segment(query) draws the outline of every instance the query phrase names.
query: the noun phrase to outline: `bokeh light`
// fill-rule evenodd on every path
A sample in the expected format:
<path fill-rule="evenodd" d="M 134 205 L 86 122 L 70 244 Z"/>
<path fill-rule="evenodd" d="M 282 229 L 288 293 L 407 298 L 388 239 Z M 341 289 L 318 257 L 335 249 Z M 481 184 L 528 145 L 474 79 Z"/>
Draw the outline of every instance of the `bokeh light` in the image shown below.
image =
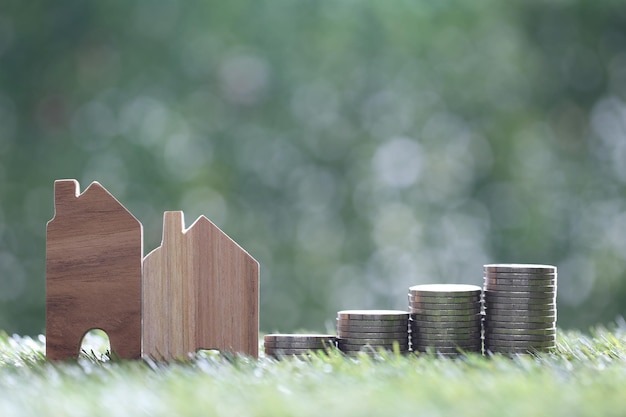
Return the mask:
<path fill-rule="evenodd" d="M 337 310 L 347 308 L 405 308 L 408 285 L 432 282 L 482 283 L 482 264 L 492 262 L 554 263 L 559 269 L 559 326 L 583 328 L 626 314 L 626 9 L 618 1 L 444 2 L 315 1 L 231 2 L 156 0 L 127 3 L 59 1 L 50 4 L 44 1 L 12 2 L 0 17 L 0 329 L 34 335 L 44 329 L 45 223 L 53 217 L 53 180 L 63 178 L 78 178 L 83 188 L 97 179 L 143 222 L 146 254 L 160 243 L 163 210 L 185 210 L 188 221 L 205 214 L 261 262 L 261 327 L 262 331 L 329 330 Z"/>

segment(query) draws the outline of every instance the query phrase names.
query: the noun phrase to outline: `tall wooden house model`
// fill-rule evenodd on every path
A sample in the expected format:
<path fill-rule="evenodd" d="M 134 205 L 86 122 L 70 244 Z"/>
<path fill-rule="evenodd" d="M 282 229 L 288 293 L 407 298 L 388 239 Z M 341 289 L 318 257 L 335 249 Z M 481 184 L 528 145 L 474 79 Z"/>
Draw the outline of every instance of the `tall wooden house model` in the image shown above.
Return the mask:
<path fill-rule="evenodd" d="M 119 356 L 127 358 L 139 358 L 141 353 L 142 262 L 143 248 L 142 224 L 97 182 L 93 183 L 80 195 L 78 182 L 74 180 L 60 180 L 55 182 L 54 195 L 55 215 L 47 225 L 46 256 L 46 353 L 49 359 L 63 359 L 77 357 L 84 334 L 94 328 L 105 330 L 109 337 L 111 347 Z"/>

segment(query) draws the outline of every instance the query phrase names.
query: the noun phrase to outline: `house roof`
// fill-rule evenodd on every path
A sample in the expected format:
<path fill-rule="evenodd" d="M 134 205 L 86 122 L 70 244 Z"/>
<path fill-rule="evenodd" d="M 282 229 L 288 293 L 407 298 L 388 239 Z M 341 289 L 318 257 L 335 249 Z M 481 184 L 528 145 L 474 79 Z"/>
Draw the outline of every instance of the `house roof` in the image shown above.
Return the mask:
<path fill-rule="evenodd" d="M 54 199 L 55 203 L 55 219 L 58 212 L 66 209 L 70 209 L 69 205 L 77 200 L 83 202 L 96 202 L 100 204 L 107 202 L 112 205 L 122 209 L 128 216 L 141 225 L 138 219 L 124 206 L 105 188 L 97 181 L 92 182 L 81 194 L 80 190 L 80 186 L 78 181 L 74 179 L 64 179 L 60 180 L 56 180 L 54 184 L 55 195 Z M 94 207 L 94 210 L 99 210 L 103 207 Z"/>
<path fill-rule="evenodd" d="M 222 241 L 236 248 L 252 259 L 254 259 L 251 255 L 231 238 L 209 219 L 205 216 L 201 215 L 187 228 L 185 228 L 184 213 L 181 211 L 165 211 L 163 218 L 163 240 L 160 247 L 167 244 L 168 239 L 167 234 L 174 232 L 167 225 L 171 226 L 171 222 L 177 222 L 176 228 L 179 233 L 190 239 L 196 234 L 201 233 L 218 233 Z"/>

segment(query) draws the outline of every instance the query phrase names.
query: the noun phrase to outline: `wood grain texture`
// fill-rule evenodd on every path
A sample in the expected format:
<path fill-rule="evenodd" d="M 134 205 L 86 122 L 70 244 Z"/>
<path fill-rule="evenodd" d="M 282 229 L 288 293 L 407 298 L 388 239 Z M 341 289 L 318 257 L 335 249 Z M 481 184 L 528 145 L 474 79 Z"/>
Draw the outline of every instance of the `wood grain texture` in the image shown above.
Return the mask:
<path fill-rule="evenodd" d="M 130 213 L 105 189 L 97 182 L 92 183 L 83 193 L 79 195 L 79 183 L 74 180 L 57 180 L 55 184 L 55 216 L 47 225 L 46 256 L 46 354 L 49 359 L 60 360 L 77 357 L 82 339 L 86 332 L 95 328 L 104 330 L 109 336 L 112 351 L 123 358 L 139 358 L 141 354 L 141 299 L 143 240 L 141 223 Z"/>
<path fill-rule="evenodd" d="M 182 212 L 165 212 L 162 245 L 144 258 L 144 291 L 143 336 L 144 355 L 160 360 L 183 358 L 189 353 L 202 349 L 216 349 L 258 357 L 259 299 L 259 263 L 203 215 L 199 217 L 188 230 L 184 230 L 184 217 Z"/>

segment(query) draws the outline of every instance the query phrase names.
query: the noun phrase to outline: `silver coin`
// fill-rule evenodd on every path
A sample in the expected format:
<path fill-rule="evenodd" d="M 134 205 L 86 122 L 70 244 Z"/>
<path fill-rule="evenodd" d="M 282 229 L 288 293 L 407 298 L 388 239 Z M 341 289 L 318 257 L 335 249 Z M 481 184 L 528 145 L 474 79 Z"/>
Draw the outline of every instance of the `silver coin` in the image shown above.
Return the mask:
<path fill-rule="evenodd" d="M 429 343 L 424 343 L 422 344 L 412 344 L 411 347 L 412 350 L 420 352 L 424 352 L 429 349 L 433 349 L 441 352 L 445 352 L 449 353 L 453 352 L 457 352 L 460 350 L 468 352 L 477 352 L 481 351 L 483 347 L 482 343 L 476 343 L 463 345 L 452 343 L 449 344 L 433 345 Z"/>
<path fill-rule="evenodd" d="M 469 347 L 482 344 L 482 340 L 480 336 L 469 339 L 434 339 L 412 338 L 411 342 L 412 346 L 435 346 L 433 347 L 442 346 L 458 346 Z"/>
<path fill-rule="evenodd" d="M 337 334 L 350 333 L 370 333 L 383 334 L 402 333 L 406 333 L 409 329 L 409 324 L 398 327 L 358 327 L 342 325 L 337 326 Z"/>
<path fill-rule="evenodd" d="M 342 337 L 337 339 L 337 342 L 343 344 L 381 344 L 385 345 L 387 344 L 391 345 L 395 342 L 402 344 L 408 343 L 408 333 L 399 338 L 352 338 Z"/>
<path fill-rule="evenodd" d="M 510 329 L 499 329 L 489 329 L 484 330 L 484 337 L 497 338 L 501 337 L 505 339 L 508 338 L 517 339 L 541 337 L 546 338 L 556 338 L 556 332 L 554 329 L 550 330 L 541 329 L 541 333 L 527 333 L 534 329 L 515 329 L 518 330 L 514 333 L 507 332 L 503 332 L 500 330 L 512 330 Z"/>
<path fill-rule="evenodd" d="M 330 342 L 334 342 L 336 335 L 330 335 L 324 338 L 304 338 L 300 339 L 294 338 L 264 338 L 264 344 L 291 344 L 295 343 L 308 344 L 326 344 Z"/>
<path fill-rule="evenodd" d="M 533 279 L 526 280 L 520 279 L 514 280 L 501 278 L 490 278 L 486 277 L 483 281 L 483 291 L 486 286 L 516 287 L 525 288 L 521 291 L 537 291 L 541 288 L 550 288 L 550 291 L 557 287 L 557 283 L 553 279 L 552 281 L 544 280 L 531 280 Z M 543 291 L 549 291 L 548 289 Z"/>
<path fill-rule="evenodd" d="M 322 348 L 334 345 L 334 341 L 329 340 L 327 341 L 306 342 L 288 341 L 270 341 L 264 342 L 264 346 L 274 348 L 301 348 L 303 349 Z"/>
<path fill-rule="evenodd" d="M 274 359 L 279 360 L 290 357 L 309 357 L 311 356 L 310 351 L 308 351 L 303 353 L 295 352 L 266 352 L 265 354 L 266 356 Z"/>
<path fill-rule="evenodd" d="M 481 319 L 482 315 L 479 313 L 474 314 L 458 315 L 451 316 L 451 315 L 440 316 L 434 315 L 429 315 L 422 313 L 411 313 L 411 319 L 415 321 L 427 322 L 452 322 L 471 322 L 476 321 Z"/>
<path fill-rule="evenodd" d="M 461 329 L 476 328 L 480 329 L 482 320 L 480 317 L 475 320 L 471 321 L 448 321 L 446 322 L 430 321 L 415 319 L 411 322 L 411 329 L 431 328 L 448 329 Z"/>
<path fill-rule="evenodd" d="M 484 339 L 489 343 L 501 341 L 508 342 L 524 341 L 543 342 L 556 341 L 556 335 L 506 335 L 500 334 L 486 333 Z"/>
<path fill-rule="evenodd" d="M 523 298 L 548 299 L 553 299 L 556 295 L 556 291 L 552 291 L 548 289 L 547 291 L 538 291 L 526 290 L 522 288 L 516 288 L 510 287 L 506 289 L 501 286 L 496 289 L 492 287 L 485 288 L 485 299 L 489 299 L 489 297 L 493 296 L 498 297 Z"/>
<path fill-rule="evenodd" d="M 556 346 L 542 347 L 522 347 L 518 348 L 512 347 L 493 346 L 489 347 L 485 346 L 485 353 L 489 352 L 493 353 L 512 354 L 527 354 L 548 352 L 556 348 Z"/>
<path fill-rule="evenodd" d="M 359 346 L 344 346 L 339 348 L 340 351 L 345 353 L 350 352 L 375 352 L 380 350 L 384 350 L 392 352 L 396 350 L 396 349 L 400 352 L 409 352 L 409 346 L 396 346 L 398 347 L 390 346 L 384 346 L 362 345 Z"/>
<path fill-rule="evenodd" d="M 370 339 L 358 338 L 337 338 L 337 345 L 364 345 L 368 344 L 375 345 L 387 345 L 391 346 L 395 343 L 408 344 L 409 333 L 401 338 L 388 339 L 368 338 Z"/>
<path fill-rule="evenodd" d="M 289 358 L 310 358 L 312 355 L 312 351 L 302 353 L 298 352 L 267 352 L 265 353 L 266 357 L 275 359 L 276 360 L 281 360 Z"/>
<path fill-rule="evenodd" d="M 484 300 L 487 301 L 502 299 L 516 299 L 537 300 L 545 300 L 543 302 L 548 302 L 546 300 L 551 300 L 556 298 L 556 292 L 550 292 L 510 291 L 495 291 L 487 289 L 484 292 Z"/>
<path fill-rule="evenodd" d="M 360 348 L 354 349 L 350 348 L 344 349 L 340 349 L 343 354 L 347 356 L 356 357 L 364 354 L 370 356 L 375 357 L 381 350 L 387 352 L 395 353 L 397 349 L 380 347 L 368 346 L 363 346 Z M 408 347 L 402 349 L 398 349 L 397 352 L 402 355 L 408 354 L 410 351 Z"/>
<path fill-rule="evenodd" d="M 483 278 L 488 279 L 518 279 L 530 281 L 534 280 L 543 281 L 550 280 L 556 283 L 558 280 L 558 274 L 526 273 L 502 273 L 486 272 L 483 274 Z"/>
<path fill-rule="evenodd" d="M 269 342 L 325 342 L 329 340 L 333 340 L 335 337 L 335 335 L 323 334 L 268 334 L 263 336 L 266 343 Z"/>
<path fill-rule="evenodd" d="M 529 329 L 543 330 L 548 329 L 555 327 L 556 321 L 550 322 L 522 322 L 524 321 L 512 322 L 490 321 L 485 320 L 483 323 L 485 329 Z"/>
<path fill-rule="evenodd" d="M 409 327 L 406 327 L 402 329 L 396 329 L 396 331 L 390 332 L 363 332 L 359 330 L 350 329 L 346 330 L 343 328 L 337 329 L 337 337 L 352 337 L 356 339 L 367 339 L 378 338 L 393 339 L 399 336 L 401 337 L 410 333 Z M 371 337 L 367 337 L 368 334 L 375 335 Z"/>
<path fill-rule="evenodd" d="M 337 318 L 340 319 L 350 320 L 385 321 L 395 321 L 408 319 L 408 312 L 399 310 L 344 310 L 337 313 Z"/>
<path fill-rule="evenodd" d="M 472 328 L 450 329 L 443 329 L 423 327 L 424 328 L 412 328 L 411 335 L 417 335 L 427 337 L 452 337 L 467 338 L 476 335 L 480 336 L 481 332 L 480 327 Z"/>
<path fill-rule="evenodd" d="M 540 310 L 518 309 L 517 310 L 511 309 L 503 309 L 489 308 L 485 310 L 485 317 L 502 315 L 506 316 L 529 317 L 541 317 L 556 316 L 556 309 L 550 310 Z"/>
<path fill-rule="evenodd" d="M 547 348 L 556 347 L 556 341 L 547 341 L 543 342 L 533 341 L 515 341 L 485 340 L 485 348 L 516 348 L 520 349 L 522 348 L 526 349 L 533 348 Z"/>
<path fill-rule="evenodd" d="M 412 345 L 411 348 L 415 351 L 425 351 L 431 349 L 437 351 L 449 353 L 461 351 L 474 351 L 474 352 L 482 350 L 482 344 L 462 345 L 453 344 L 445 345 L 436 345 L 424 344 L 422 345 Z"/>
<path fill-rule="evenodd" d="M 510 306 L 499 305 L 498 307 L 493 307 L 485 308 L 484 313 L 486 315 L 491 315 L 498 314 L 509 315 L 518 314 L 514 312 L 525 312 L 534 315 L 557 315 L 557 308 L 540 309 L 522 308 L 518 307 Z M 514 313 L 506 313 L 508 312 L 512 312 Z"/>
<path fill-rule="evenodd" d="M 443 310 L 437 310 L 417 309 L 409 307 L 409 314 L 418 314 L 426 316 L 450 316 L 450 317 L 474 315 L 481 313 L 481 307 L 476 307 L 469 309 Z"/>
<path fill-rule="evenodd" d="M 350 358 L 357 358 L 364 356 L 370 357 L 372 358 L 376 358 L 380 355 L 378 350 L 368 349 L 357 351 L 342 351 L 343 355 Z M 398 354 L 402 356 L 410 354 L 410 350 L 398 350 Z M 384 350 L 388 352 L 387 354 L 396 354 L 395 351 Z"/>
<path fill-rule="evenodd" d="M 492 311 L 485 314 L 485 321 L 496 322 L 544 322 L 554 324 L 556 321 L 557 313 L 545 311 L 535 312 L 530 311 L 513 313 L 492 310 Z M 537 314 L 542 313 L 544 314 Z"/>
<path fill-rule="evenodd" d="M 521 347 L 525 348 L 530 346 L 543 347 L 549 347 L 555 344 L 556 340 L 555 338 L 540 340 L 518 340 L 498 339 L 489 337 L 485 337 L 484 342 L 485 346 L 517 347 Z"/>
<path fill-rule="evenodd" d="M 473 354 L 480 353 L 480 351 L 472 352 L 460 352 L 452 353 L 430 352 L 418 352 L 416 351 L 412 354 L 419 355 L 432 355 L 438 359 L 442 359 L 451 360 L 466 357 L 467 354 Z"/>
<path fill-rule="evenodd" d="M 399 320 L 355 320 L 343 318 L 339 318 L 336 320 L 338 325 L 342 325 L 343 326 L 347 325 L 355 327 L 401 327 L 408 324 L 409 318 L 409 314 L 407 311 L 407 318 Z"/>
<path fill-rule="evenodd" d="M 410 336 L 412 340 L 437 341 L 439 340 L 444 341 L 462 341 L 477 340 L 481 338 L 481 332 L 473 332 L 475 333 L 461 335 L 455 334 L 439 335 L 419 333 L 412 333 Z"/>
<path fill-rule="evenodd" d="M 526 317 L 504 316 L 488 316 L 483 321 L 483 325 L 485 329 L 502 327 L 509 328 L 517 328 L 521 329 L 526 328 L 531 328 L 542 329 L 554 327 L 556 324 L 556 318 L 552 317 Z"/>
<path fill-rule="evenodd" d="M 329 350 L 335 347 L 315 348 L 280 348 L 268 347 L 264 347 L 265 354 L 272 353 L 283 353 L 288 354 L 307 353 L 313 351 L 320 351 Z"/>
<path fill-rule="evenodd" d="M 414 339 L 411 340 L 411 346 L 414 347 L 424 346 L 439 347 L 452 347 L 473 348 L 480 345 L 482 341 L 479 336 L 478 338 L 465 340 L 436 340 Z"/>
<path fill-rule="evenodd" d="M 379 334 L 396 333 L 405 333 L 409 331 L 409 327 L 408 325 L 400 327 L 362 327 L 346 326 L 340 325 L 342 326 L 337 326 L 337 334 L 350 333 L 375 333 Z"/>
<path fill-rule="evenodd" d="M 270 343 L 264 344 L 264 348 L 269 349 L 323 349 L 335 346 L 335 342 L 330 342 L 325 344 L 321 343 L 322 344 L 314 344 L 298 343 L 294 342 L 290 344 L 280 343 Z"/>
<path fill-rule="evenodd" d="M 556 327 L 552 327 L 543 329 L 530 329 L 508 328 L 486 328 L 485 333 L 495 334 L 510 335 L 556 335 Z"/>
<path fill-rule="evenodd" d="M 397 349 L 405 351 L 409 349 L 408 343 L 404 344 L 397 343 L 393 344 L 351 344 L 343 343 L 337 346 L 342 351 L 360 351 L 366 349 L 371 349 L 375 350 L 382 349 L 391 350 Z"/>
<path fill-rule="evenodd" d="M 481 293 L 477 293 L 471 296 L 435 296 L 428 294 L 422 294 L 408 293 L 407 297 L 410 302 L 416 303 L 420 303 L 433 304 L 437 306 L 441 304 L 450 304 L 454 305 L 480 302 L 482 291 Z"/>
<path fill-rule="evenodd" d="M 364 348 L 366 349 L 359 350 L 349 351 L 351 350 L 341 351 L 343 356 L 351 358 L 359 358 L 365 356 L 372 358 L 377 358 L 380 354 L 380 350 L 378 349 Z M 397 352 L 401 355 L 405 355 L 409 353 L 409 350 L 401 351 Z M 395 354 L 395 351 L 391 351 L 387 349 L 382 349 L 389 354 Z"/>
<path fill-rule="evenodd" d="M 408 334 L 407 337 L 402 339 L 341 339 L 337 339 L 337 347 L 348 346 L 362 346 L 366 345 L 379 346 L 384 346 L 391 347 L 396 344 L 398 344 L 401 346 L 408 345 Z"/>
<path fill-rule="evenodd" d="M 546 273 L 557 274 L 557 268 L 551 265 L 533 264 L 487 264 L 483 266 L 484 272 L 493 272 L 500 273 L 498 272 L 521 273 Z"/>
<path fill-rule="evenodd" d="M 425 351 L 428 349 L 433 349 L 443 351 L 456 351 L 460 349 L 464 351 L 481 351 L 483 346 L 481 341 L 473 343 L 468 344 L 452 343 L 454 342 L 448 343 L 436 344 L 428 343 L 413 343 L 410 348 L 415 351 Z"/>
<path fill-rule="evenodd" d="M 510 304 L 515 304 L 528 305 L 532 309 L 535 305 L 544 306 L 550 304 L 556 304 L 556 297 L 546 299 L 542 298 L 538 299 L 525 297 L 524 298 L 514 297 L 510 297 L 498 295 L 491 295 L 486 297 L 484 302 L 485 306 L 495 303 Z"/>
<path fill-rule="evenodd" d="M 345 331 L 338 332 L 338 338 L 343 338 L 366 339 L 375 338 L 396 339 L 408 336 L 408 329 L 404 329 L 406 330 L 402 332 L 389 333 L 369 332 L 343 332 Z"/>
<path fill-rule="evenodd" d="M 533 287 L 556 286 L 556 282 L 555 279 L 535 279 L 513 278 L 486 277 L 484 278 L 484 283 L 491 285 L 503 285 L 516 286 Z"/>
<path fill-rule="evenodd" d="M 552 323 L 556 321 L 556 315 L 543 315 L 535 316 L 521 312 L 517 315 L 488 314 L 485 314 L 485 321 L 493 323 L 494 322 L 520 322 L 525 323 L 529 322 Z"/>
<path fill-rule="evenodd" d="M 519 310 L 542 311 L 551 310 L 556 311 L 556 303 L 534 304 L 529 304 L 509 303 L 490 301 L 492 302 L 485 303 L 485 309 L 491 308 L 494 309 L 506 309 Z"/>
<path fill-rule="evenodd" d="M 406 333 L 409 328 L 408 324 L 398 327 L 389 327 L 387 326 L 383 327 L 361 326 L 357 327 L 351 326 L 337 326 L 337 334 L 352 333 L 366 333 L 385 334 Z"/>
<path fill-rule="evenodd" d="M 481 322 L 473 326 L 452 328 L 450 327 L 441 328 L 443 327 L 435 327 L 419 326 L 411 327 L 410 334 L 415 335 L 437 336 L 437 335 L 452 337 L 456 335 L 460 337 L 471 335 L 476 333 L 480 333 L 482 330 Z"/>
<path fill-rule="evenodd" d="M 454 333 L 443 334 L 437 333 L 432 333 L 414 332 L 409 335 L 413 338 L 416 338 L 428 340 L 461 340 L 472 339 L 481 337 L 481 330 L 476 330 L 466 333 L 460 333 L 462 334 Z"/>
<path fill-rule="evenodd" d="M 279 359 L 283 357 L 290 356 L 309 356 L 312 354 L 310 353 L 321 352 L 325 350 L 319 349 L 315 350 L 311 349 L 307 350 L 303 349 L 302 350 L 294 349 L 287 349 L 267 350 L 266 348 L 265 353 L 266 356 L 273 357 Z"/>
<path fill-rule="evenodd" d="M 556 293 L 558 287 L 554 286 L 519 286 L 505 285 L 493 284 L 485 282 L 484 286 L 485 290 L 489 291 L 504 292 L 508 293 L 513 292 L 526 292 L 534 294 L 538 293 L 551 295 Z"/>
<path fill-rule="evenodd" d="M 453 326 L 449 327 L 445 326 L 421 326 L 416 322 L 411 322 L 410 329 L 413 332 L 435 334 L 463 334 L 476 332 L 481 330 L 482 323 L 478 321 L 474 323 L 461 323 L 464 324 L 471 324 L 467 326 Z"/>
<path fill-rule="evenodd" d="M 353 351 L 342 351 L 343 355 L 347 357 L 354 358 L 358 358 L 364 355 L 372 358 L 376 358 L 380 356 L 379 350 L 369 349 L 363 349 L 365 350 Z M 410 354 L 410 350 L 399 350 L 397 353 L 402 356 Z M 387 353 L 387 355 L 392 354 L 396 354 L 395 350 L 384 349 Z"/>
<path fill-rule="evenodd" d="M 426 312 L 439 312 L 443 311 L 450 312 L 450 314 L 455 315 L 466 314 L 471 313 L 471 311 L 479 310 L 483 307 L 481 302 L 471 303 L 473 304 L 465 303 L 459 306 L 444 307 L 443 303 L 440 307 L 430 305 L 425 307 L 423 303 L 409 303 L 409 310 L 422 310 Z M 447 306 L 448 304 L 444 304 Z"/>
<path fill-rule="evenodd" d="M 410 302 L 419 302 L 436 304 L 447 303 L 449 304 L 464 303 L 480 302 L 481 294 L 477 294 L 470 296 L 435 296 L 409 293 L 408 297 L 409 297 Z"/>
<path fill-rule="evenodd" d="M 412 297 L 409 297 L 409 307 L 414 309 L 437 310 L 461 310 L 466 309 L 481 308 L 482 304 L 480 301 L 467 302 L 459 303 L 427 303 L 419 301 L 412 301 Z"/>
<path fill-rule="evenodd" d="M 474 328 L 467 328 L 460 331 L 455 330 L 450 332 L 438 331 L 440 329 L 432 328 L 415 328 L 411 329 L 411 335 L 416 336 L 431 338 L 447 337 L 448 338 L 467 338 L 472 337 L 475 335 L 480 335 L 482 329 L 478 326 Z"/>
<path fill-rule="evenodd" d="M 413 352 L 414 351 L 425 353 L 431 353 L 454 354 L 459 354 L 465 352 L 481 352 L 481 347 L 475 347 L 471 348 L 463 349 L 456 347 L 439 348 L 435 348 L 428 346 L 418 346 L 413 348 Z"/>
<path fill-rule="evenodd" d="M 484 280 L 494 280 L 498 281 L 503 280 L 505 281 L 510 280 L 514 281 L 518 280 L 525 283 L 534 284 L 534 283 L 538 284 L 546 282 L 553 282 L 555 285 L 558 280 L 558 275 L 554 274 L 544 274 L 522 273 L 500 273 L 486 272 L 482 275 Z"/>
<path fill-rule="evenodd" d="M 466 328 L 464 332 L 451 333 L 451 332 L 446 333 L 436 332 L 426 332 L 423 330 L 432 330 L 436 328 L 427 328 L 425 327 L 411 330 L 410 336 L 415 337 L 438 338 L 470 338 L 476 336 L 480 336 L 482 330 L 479 326 L 472 328 Z"/>
<path fill-rule="evenodd" d="M 473 333 L 463 334 L 448 334 L 440 335 L 424 333 L 410 333 L 410 339 L 416 341 L 420 340 L 429 341 L 434 341 L 438 340 L 447 341 L 462 341 L 477 340 L 481 338 L 482 332 L 474 332 Z"/>
<path fill-rule="evenodd" d="M 480 295 L 482 290 L 481 287 L 475 285 L 455 284 L 426 284 L 422 285 L 417 285 L 409 288 L 409 293 L 413 295 L 436 297 L 464 297 Z"/>
<path fill-rule="evenodd" d="M 555 346 L 540 348 L 542 347 L 522 347 L 518 348 L 504 347 L 484 347 L 485 355 L 495 354 L 499 354 L 511 356 L 524 355 L 533 355 L 550 352 L 554 350 L 557 347 Z"/>

